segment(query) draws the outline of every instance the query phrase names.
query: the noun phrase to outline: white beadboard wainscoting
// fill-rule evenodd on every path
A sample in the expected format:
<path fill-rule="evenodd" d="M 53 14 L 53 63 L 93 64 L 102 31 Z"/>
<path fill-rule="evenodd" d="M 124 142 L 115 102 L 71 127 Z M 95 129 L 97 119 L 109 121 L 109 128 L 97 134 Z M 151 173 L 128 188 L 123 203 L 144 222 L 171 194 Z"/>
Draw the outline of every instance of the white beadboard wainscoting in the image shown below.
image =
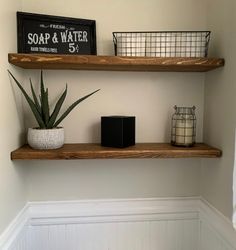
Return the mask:
<path fill-rule="evenodd" d="M 100 200 L 53 202 L 29 202 L 19 215 L 0 238 L 0 250 L 6 250 L 115 250 L 189 250 L 236 250 L 236 234 L 230 222 L 207 202 L 199 198 L 163 198 L 161 199 L 136 199 L 114 200 Z"/>

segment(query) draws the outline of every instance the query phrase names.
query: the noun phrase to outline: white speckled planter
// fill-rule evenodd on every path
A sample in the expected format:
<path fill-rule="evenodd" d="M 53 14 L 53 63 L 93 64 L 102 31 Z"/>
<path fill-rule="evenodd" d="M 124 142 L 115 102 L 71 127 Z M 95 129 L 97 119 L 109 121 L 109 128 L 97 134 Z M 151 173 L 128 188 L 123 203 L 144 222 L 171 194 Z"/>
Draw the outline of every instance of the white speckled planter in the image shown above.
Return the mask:
<path fill-rule="evenodd" d="M 56 149 L 62 147 L 64 143 L 64 128 L 60 128 L 47 129 L 29 128 L 28 131 L 28 143 L 32 148 L 37 149 Z"/>

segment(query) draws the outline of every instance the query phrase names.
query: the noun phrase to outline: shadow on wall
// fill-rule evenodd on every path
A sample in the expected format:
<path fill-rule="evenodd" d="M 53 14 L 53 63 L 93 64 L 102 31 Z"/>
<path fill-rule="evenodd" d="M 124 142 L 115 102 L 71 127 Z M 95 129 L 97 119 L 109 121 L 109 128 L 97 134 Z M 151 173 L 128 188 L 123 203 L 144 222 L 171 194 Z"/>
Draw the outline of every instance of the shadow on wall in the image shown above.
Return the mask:
<path fill-rule="evenodd" d="M 89 134 L 88 132 L 89 136 L 90 136 L 89 141 L 99 143 L 101 142 L 101 122 L 99 121 L 95 123 L 92 123 L 89 127 Z"/>

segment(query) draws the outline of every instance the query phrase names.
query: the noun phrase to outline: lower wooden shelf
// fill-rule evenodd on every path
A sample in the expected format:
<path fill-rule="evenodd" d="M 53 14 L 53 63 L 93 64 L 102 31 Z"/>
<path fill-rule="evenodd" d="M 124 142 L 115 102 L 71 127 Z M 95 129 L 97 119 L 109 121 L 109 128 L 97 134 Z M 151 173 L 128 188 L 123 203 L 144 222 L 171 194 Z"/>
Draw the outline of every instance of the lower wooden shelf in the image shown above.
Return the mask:
<path fill-rule="evenodd" d="M 62 160 L 85 159 L 116 159 L 139 158 L 189 158 L 193 157 L 212 158 L 220 157 L 222 154 L 221 150 L 212 147 L 202 143 L 198 143 L 193 146 L 188 148 L 180 147 L 175 147 L 167 143 L 137 143 L 136 145 L 121 149 L 117 148 L 103 147 L 99 144 L 91 143 L 81 143 L 77 144 L 65 144 L 62 148 L 58 149 L 50 150 L 36 150 L 29 147 L 29 145 L 25 145 L 11 153 L 11 160 Z"/>

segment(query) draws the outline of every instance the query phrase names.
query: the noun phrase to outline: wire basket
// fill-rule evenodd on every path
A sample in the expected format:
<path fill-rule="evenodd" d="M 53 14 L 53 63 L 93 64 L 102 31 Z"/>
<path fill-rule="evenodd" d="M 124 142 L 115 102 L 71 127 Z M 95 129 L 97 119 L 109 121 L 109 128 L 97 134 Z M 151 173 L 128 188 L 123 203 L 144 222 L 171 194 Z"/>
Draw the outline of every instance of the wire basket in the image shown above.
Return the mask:
<path fill-rule="evenodd" d="M 158 31 L 154 32 L 113 32 L 113 39 L 115 51 L 115 55 L 120 56 L 135 56 L 158 57 L 207 57 L 209 41 L 210 39 L 210 31 Z"/>

